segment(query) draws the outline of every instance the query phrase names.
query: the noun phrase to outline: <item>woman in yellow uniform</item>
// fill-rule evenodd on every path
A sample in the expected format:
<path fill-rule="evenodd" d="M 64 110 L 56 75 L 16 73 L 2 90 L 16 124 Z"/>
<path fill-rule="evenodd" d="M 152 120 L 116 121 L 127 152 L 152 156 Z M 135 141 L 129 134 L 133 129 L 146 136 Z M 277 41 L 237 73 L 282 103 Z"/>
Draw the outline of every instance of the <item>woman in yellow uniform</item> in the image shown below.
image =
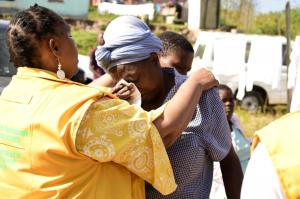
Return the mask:
<path fill-rule="evenodd" d="M 93 88 L 73 82 L 69 80 L 77 71 L 78 56 L 76 46 L 71 36 L 69 27 L 61 17 L 49 9 L 36 5 L 23 11 L 19 12 L 12 18 L 7 33 L 8 46 L 11 58 L 18 70 L 11 82 L 3 91 L 0 98 L 0 198 L 64 198 L 141 199 L 145 197 L 144 186 L 144 179 L 163 194 L 172 193 L 176 188 L 173 173 L 164 146 L 173 142 L 188 124 L 203 90 L 214 87 L 217 83 L 212 74 L 204 70 L 199 71 L 190 77 L 181 87 L 176 95 L 165 105 L 156 110 L 149 112 L 119 99 L 108 93 L 105 88 Z"/>

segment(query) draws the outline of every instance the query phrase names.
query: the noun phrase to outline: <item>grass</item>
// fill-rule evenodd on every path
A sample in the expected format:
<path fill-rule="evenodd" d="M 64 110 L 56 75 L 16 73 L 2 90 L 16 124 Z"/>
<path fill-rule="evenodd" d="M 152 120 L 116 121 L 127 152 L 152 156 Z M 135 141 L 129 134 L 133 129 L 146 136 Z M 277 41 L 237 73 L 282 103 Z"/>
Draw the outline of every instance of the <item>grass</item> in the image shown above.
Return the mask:
<path fill-rule="evenodd" d="M 90 7 L 89 9 L 88 16 L 88 20 L 94 21 L 100 23 L 100 24 L 104 24 L 106 25 L 112 20 L 117 17 L 118 17 L 118 15 L 106 13 L 104 14 L 99 14 L 98 9 L 97 11 L 97 7 Z"/>
<path fill-rule="evenodd" d="M 72 36 L 77 44 L 77 46 L 79 54 L 86 55 L 88 55 L 91 51 L 92 49 L 96 47 L 97 43 L 97 33 L 95 32 L 88 32 L 83 30 L 79 30 L 73 29 L 72 32 Z"/>
<path fill-rule="evenodd" d="M 87 16 L 88 20 L 97 21 L 99 18 L 99 14 L 97 10 L 97 7 L 90 7 L 92 6 L 89 7 L 88 18 Z"/>
<path fill-rule="evenodd" d="M 236 107 L 235 112 L 238 116 L 239 118 L 246 137 L 252 138 L 254 134 L 254 132 L 260 129 L 268 124 L 273 121 L 279 118 L 285 114 L 286 114 L 286 106 L 277 106 L 273 107 L 271 112 L 266 112 L 264 113 L 260 112 L 253 114 L 241 109 L 238 107 Z"/>

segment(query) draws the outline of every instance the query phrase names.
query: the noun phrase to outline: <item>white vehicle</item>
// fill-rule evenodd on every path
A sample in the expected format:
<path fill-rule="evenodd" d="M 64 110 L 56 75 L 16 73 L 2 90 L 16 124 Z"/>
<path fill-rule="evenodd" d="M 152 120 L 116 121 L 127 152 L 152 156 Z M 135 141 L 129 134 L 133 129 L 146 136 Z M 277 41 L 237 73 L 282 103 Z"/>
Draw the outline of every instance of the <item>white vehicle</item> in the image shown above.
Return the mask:
<path fill-rule="evenodd" d="M 198 68 L 203 67 L 211 69 L 221 84 L 225 84 L 231 88 L 235 95 L 239 100 L 241 107 L 250 111 L 254 112 L 264 105 L 287 104 L 287 67 L 284 60 L 286 45 L 286 39 L 281 36 L 268 36 L 250 35 L 235 33 L 201 31 L 194 46 L 195 54 L 194 60 L 192 66 L 192 72 Z"/>

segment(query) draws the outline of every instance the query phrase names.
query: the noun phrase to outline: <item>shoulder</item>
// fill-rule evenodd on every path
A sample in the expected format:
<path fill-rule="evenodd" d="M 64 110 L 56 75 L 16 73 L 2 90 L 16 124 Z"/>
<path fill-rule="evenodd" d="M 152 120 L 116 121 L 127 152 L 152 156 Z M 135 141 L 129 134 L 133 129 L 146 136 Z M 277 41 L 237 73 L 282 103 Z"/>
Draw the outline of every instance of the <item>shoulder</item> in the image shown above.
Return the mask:
<path fill-rule="evenodd" d="M 176 93 L 180 86 L 184 83 L 187 78 L 187 77 L 178 73 L 174 68 L 170 67 L 165 67 L 163 68 L 162 69 L 163 73 L 171 76 L 174 81 L 174 85 L 172 87 L 168 92 L 166 99 L 165 97 L 165 102 L 166 102 L 172 98 Z"/>
<path fill-rule="evenodd" d="M 269 136 L 272 132 L 272 137 L 274 141 L 276 137 L 277 139 L 278 140 L 287 139 L 291 137 L 299 137 L 297 129 L 300 129 L 300 111 L 296 111 L 298 112 L 289 113 L 273 122 L 256 132 L 256 135 L 261 138 L 259 139 L 264 139 L 271 136 Z"/>
<path fill-rule="evenodd" d="M 246 199 L 259 198 L 257 199 L 264 198 L 284 199 L 284 195 L 280 183 L 279 179 L 276 173 L 276 171 L 265 147 L 263 144 L 259 144 L 255 149 L 248 164 L 245 174 L 243 182 L 241 194 L 241 198 Z"/>
<path fill-rule="evenodd" d="M 219 109 L 223 111 L 223 104 L 220 98 L 218 93 L 218 89 L 217 88 L 213 88 L 204 92 L 203 93 L 201 97 L 199 102 L 200 104 L 204 104 L 209 107 L 214 108 L 215 108 Z"/>
<path fill-rule="evenodd" d="M 179 89 L 180 85 L 184 83 L 188 77 L 185 75 L 183 75 L 178 72 L 177 71 L 177 70 L 172 67 L 164 67 L 163 69 L 162 67 L 163 73 L 167 73 L 173 76 L 174 77 L 175 87 L 178 87 Z"/>
<path fill-rule="evenodd" d="M 178 72 L 176 72 L 178 71 L 174 69 L 175 78 L 175 82 L 177 82 L 177 84 L 181 84 L 186 81 L 188 77 L 185 75 L 183 75 Z"/>

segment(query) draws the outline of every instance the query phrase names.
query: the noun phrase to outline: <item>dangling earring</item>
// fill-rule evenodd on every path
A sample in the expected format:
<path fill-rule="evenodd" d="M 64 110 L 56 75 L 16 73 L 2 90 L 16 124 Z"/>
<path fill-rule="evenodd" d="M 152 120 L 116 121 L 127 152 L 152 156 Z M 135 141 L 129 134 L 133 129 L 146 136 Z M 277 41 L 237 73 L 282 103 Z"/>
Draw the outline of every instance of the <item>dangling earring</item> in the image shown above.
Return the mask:
<path fill-rule="evenodd" d="M 58 78 L 63 80 L 64 78 L 65 80 L 65 73 L 61 68 L 62 66 L 58 58 L 58 65 L 57 76 Z"/>

